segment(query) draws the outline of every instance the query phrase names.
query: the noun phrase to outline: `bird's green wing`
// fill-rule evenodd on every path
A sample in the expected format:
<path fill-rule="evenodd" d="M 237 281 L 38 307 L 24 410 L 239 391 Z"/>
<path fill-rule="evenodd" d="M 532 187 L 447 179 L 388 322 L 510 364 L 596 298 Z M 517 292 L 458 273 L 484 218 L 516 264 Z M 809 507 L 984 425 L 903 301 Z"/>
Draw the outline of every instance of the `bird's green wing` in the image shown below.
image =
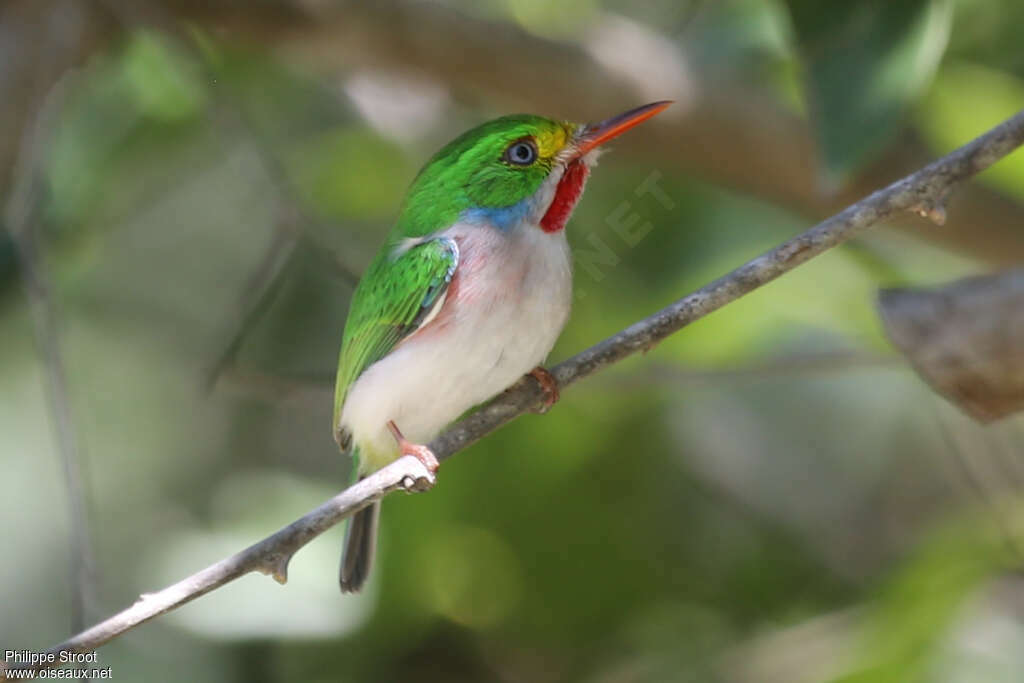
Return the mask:
<path fill-rule="evenodd" d="M 458 264 L 459 253 L 456 241 L 447 237 L 436 237 L 419 242 L 408 248 L 395 250 L 386 248 L 378 255 L 360 281 L 353 295 L 345 327 L 337 375 L 333 424 L 336 437 L 343 449 L 349 448 L 350 435 L 344 433 L 339 424 L 342 408 L 349 388 L 365 369 L 388 354 L 399 342 L 417 329 L 431 313 L 435 305 L 440 304 Z"/>

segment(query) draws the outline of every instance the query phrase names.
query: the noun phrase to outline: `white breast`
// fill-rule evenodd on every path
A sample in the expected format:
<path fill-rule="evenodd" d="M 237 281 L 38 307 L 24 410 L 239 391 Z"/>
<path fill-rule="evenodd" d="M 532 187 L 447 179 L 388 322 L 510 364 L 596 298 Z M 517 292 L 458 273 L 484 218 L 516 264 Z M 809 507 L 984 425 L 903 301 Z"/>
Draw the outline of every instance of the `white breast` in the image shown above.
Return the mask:
<path fill-rule="evenodd" d="M 397 457 L 397 448 L 385 425 L 392 419 L 410 441 L 426 444 L 461 413 L 501 392 L 544 360 L 568 319 L 571 303 L 571 258 L 564 230 L 549 235 L 534 225 L 520 225 L 507 231 L 479 225 L 457 224 L 442 233 L 458 241 L 461 259 L 444 307 L 432 322 L 405 340 L 388 355 L 367 369 L 354 383 L 347 396 L 340 421 L 350 430 L 361 452 L 363 471 L 375 470 Z"/>

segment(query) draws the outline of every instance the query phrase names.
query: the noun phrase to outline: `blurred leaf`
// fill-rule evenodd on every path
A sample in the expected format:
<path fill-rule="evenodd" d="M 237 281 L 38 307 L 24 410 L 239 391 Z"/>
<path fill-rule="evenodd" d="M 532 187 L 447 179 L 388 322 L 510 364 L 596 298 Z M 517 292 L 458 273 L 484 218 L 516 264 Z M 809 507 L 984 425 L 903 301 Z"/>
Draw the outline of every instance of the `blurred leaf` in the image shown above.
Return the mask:
<path fill-rule="evenodd" d="M 973 272 L 977 265 L 889 230 L 862 237 L 870 249 L 839 249 L 682 332 L 644 358 L 636 356 L 572 389 L 552 415 L 523 417 L 449 462 L 438 488 L 426 496 L 391 496 L 384 505 L 378 561 L 368 593 L 342 599 L 335 587 L 341 525 L 298 553 L 286 588 L 252 575 L 102 649 L 99 659 L 126 679 L 158 683 L 182 678 L 174 658 L 188 661 L 190 681 L 433 682 L 724 681 L 720 663 L 749 637 L 839 610 L 869 630 L 842 649 L 864 659 L 837 663 L 889 681 L 942 666 L 946 639 L 961 632 L 963 599 L 998 566 L 985 543 L 970 545 L 977 524 L 917 553 L 920 529 L 961 503 L 934 456 L 937 446 L 927 389 L 903 368 L 745 374 L 758 359 L 887 346 L 869 303 L 880 280 L 934 281 Z M 330 439 L 330 389 L 295 381 L 287 392 L 259 391 L 260 371 L 319 378 L 332 373 L 350 287 L 328 265 L 335 254 L 354 270 L 366 262 L 397 210 L 407 182 L 441 135 L 505 110 L 502 99 L 460 89 L 433 67 L 428 75 L 401 67 L 450 34 L 432 29 L 410 46 L 402 29 L 364 56 L 357 45 L 337 46 L 356 60 L 302 41 L 302 30 L 322 35 L 317 13 L 297 23 L 258 2 L 261 44 L 241 45 L 211 21 L 196 19 L 194 52 L 154 30 L 103 43 L 72 81 L 46 160 L 46 218 L 89 241 L 46 251 L 65 324 L 69 385 L 88 451 L 105 612 L 239 549 L 288 522 L 343 485 L 349 465 Z M 551 359 L 565 358 L 798 232 L 807 220 L 757 199 L 702 182 L 649 150 L 637 149 L 605 161 L 568 230 L 578 262 L 573 318 Z M 66 525 L 56 505 L 61 489 L 29 319 L 19 287 L 10 286 L 0 317 L 4 481 L 11 493 L 0 501 L 23 557 L 0 569 L 8 589 L 0 641 L 38 649 L 66 626 Z M 774 0 L 656 0 L 641 7 L 626 0 L 578 0 L 560 7 L 534 0 L 453 0 L 462 11 L 485 15 L 510 43 L 533 31 L 565 41 L 610 11 L 672 39 L 703 79 L 744 96 L 771 85 L 802 97 L 785 4 Z M 238 373 L 204 397 L 197 390 L 202 372 L 232 325 L 249 275 L 293 203 L 309 220 L 282 288 L 239 357 Z M 953 145 L 979 131 L 982 117 L 1018 102 L 1019 82 L 986 68 L 960 77 L 956 67 L 930 93 L 942 106 L 918 113 L 932 142 Z M 981 7 L 1009 51 L 1016 45 L 1011 0 L 944 0 Z M 806 637 L 778 653 L 806 674 L 808 656 L 833 654 Z M 864 590 L 894 556 L 909 556 L 907 567 L 879 594 Z M 392 12 L 361 10 L 343 19 L 388 22 Z M 403 89 L 424 80 L 429 109 Z M 986 683 L 984 653 L 975 649 L 971 672 Z M 637 191 L 654 177 L 671 201 Z M 971 64 L 1004 64 L 967 50 L 957 58 Z M 844 56 L 865 73 L 866 46 Z M 367 89 L 388 107 L 367 106 Z M 623 236 L 630 220 L 643 240 Z M 1019 420 L 1006 449 L 1019 445 Z M 987 631 L 984 648 L 1000 645 Z"/>
<path fill-rule="evenodd" d="M 829 340 L 825 347 L 846 346 L 885 348 L 886 344 L 870 302 L 877 284 L 845 250 L 839 250 L 775 281 L 688 327 L 686 334 L 674 336 L 660 344 L 664 349 L 676 349 L 687 362 L 713 366 L 759 356 L 767 349 L 783 344 L 794 350 L 808 351 L 820 347 L 823 340 Z M 710 262 L 703 268 L 687 274 L 686 283 L 678 287 L 679 292 L 692 289 L 726 271 L 738 260 L 734 256 L 729 260 Z M 828 289 L 821 288 L 819 282 L 829 282 Z"/>
<path fill-rule="evenodd" d="M 339 128 L 311 137 L 289 151 L 289 166 L 306 201 L 328 216 L 365 219 L 392 219 L 402 199 L 406 185 L 412 177 L 412 169 L 399 147 L 362 126 Z"/>
<path fill-rule="evenodd" d="M 948 55 L 960 59 L 968 59 L 973 62 L 1000 69 L 1018 75 L 1024 74 L 1024 52 L 1020 48 L 1020 26 L 1024 24 L 1024 3 L 1013 0 L 958 0 L 956 4 L 956 29 L 951 36 Z"/>
<path fill-rule="evenodd" d="M 752 88 L 761 89 L 767 84 L 772 84 L 786 106 L 796 111 L 803 111 L 798 75 L 790 44 L 789 18 L 784 6 L 775 2 L 751 2 L 747 0 L 717 0 L 713 2 L 690 0 L 686 3 L 672 3 L 678 17 L 661 22 L 673 33 L 698 73 L 722 75 L 730 80 L 741 79 Z"/>
<path fill-rule="evenodd" d="M 483 528 L 453 524 L 445 528 L 422 559 L 420 567 L 424 582 L 422 598 L 436 612 L 466 627 L 480 629 L 494 626 L 504 621 L 520 601 L 526 583 L 516 554 L 503 539 Z"/>
<path fill-rule="evenodd" d="M 597 3 L 592 0 L 571 0 L 567 2 L 552 3 L 545 0 L 504 0 L 510 15 L 525 29 L 537 35 L 554 38 L 561 38 L 574 36 L 587 26 L 589 20 L 597 11 Z"/>
<path fill-rule="evenodd" d="M 805 65 L 805 91 L 830 186 L 837 184 L 872 159 L 900 128 L 908 104 L 929 84 L 946 46 L 952 22 L 952 7 L 949 0 L 864 0 L 842 3 L 822 3 L 815 0 L 788 0 L 798 47 Z"/>
<path fill-rule="evenodd" d="M 206 105 L 206 92 L 186 59 L 169 47 L 165 40 L 154 34 L 144 31 L 135 34 L 131 39 L 122 61 L 123 76 L 140 111 L 144 116 L 168 122 L 179 121 L 197 115 Z"/>
<path fill-rule="evenodd" d="M 944 154 L 1008 118 L 1024 108 L 1024 81 L 1012 75 L 972 64 L 955 63 L 941 69 L 933 85 L 918 109 L 917 121 L 923 134 L 937 152 Z M 1010 155 L 979 175 L 978 179 L 1017 197 L 1024 197 L 1024 156 L 1019 151 Z"/>
<path fill-rule="evenodd" d="M 910 682 L 922 680 L 928 672 L 937 649 L 942 646 L 967 599 L 990 577 L 1007 568 L 1013 560 L 1003 531 L 984 519 L 973 515 L 946 525 L 926 540 L 882 592 L 867 623 L 860 666 L 856 671 L 837 679 L 834 683 L 871 683 Z"/>
<path fill-rule="evenodd" d="M 158 162 L 176 154 L 182 145 L 179 133 L 191 133 L 187 126 L 198 120 L 206 105 L 205 90 L 188 59 L 170 47 L 163 39 L 145 32 L 132 35 L 123 50 L 115 55 L 101 59 L 77 81 L 48 148 L 47 170 L 50 189 L 48 217 L 58 223 L 82 224 L 92 217 L 94 209 L 110 202 L 111 197 L 122 199 L 127 188 L 145 190 L 117 177 L 140 150 L 147 169 L 162 168 Z M 119 192 L 105 192 L 115 186 Z M 130 174 L 139 173 L 137 166 Z"/>
<path fill-rule="evenodd" d="M 878 299 L 879 312 L 889 337 L 919 375 L 936 391 L 976 420 L 986 423 L 1024 410 L 1024 356 L 1019 352 L 1024 346 L 1024 267 L 997 274 L 971 277 L 928 288 L 904 287 L 881 290 Z"/>
<path fill-rule="evenodd" d="M 247 134 L 274 152 L 284 154 L 277 146 L 287 147 L 290 142 L 304 135 L 319 132 L 351 116 L 352 112 L 331 88 L 306 74 L 268 55 L 231 44 L 220 45 L 201 32 L 193 32 L 206 69 L 213 80 L 214 92 L 235 118 L 248 129 Z"/>

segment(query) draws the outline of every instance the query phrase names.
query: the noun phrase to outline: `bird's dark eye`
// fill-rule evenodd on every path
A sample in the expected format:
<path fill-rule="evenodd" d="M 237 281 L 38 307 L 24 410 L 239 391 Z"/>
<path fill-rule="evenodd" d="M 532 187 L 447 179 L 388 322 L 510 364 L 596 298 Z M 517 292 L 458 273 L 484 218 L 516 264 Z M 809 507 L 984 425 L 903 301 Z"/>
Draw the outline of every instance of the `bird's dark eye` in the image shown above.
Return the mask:
<path fill-rule="evenodd" d="M 537 158 L 537 151 L 536 144 L 530 139 L 522 139 L 514 142 L 506 149 L 504 156 L 504 160 L 515 165 L 526 166 L 532 164 Z"/>

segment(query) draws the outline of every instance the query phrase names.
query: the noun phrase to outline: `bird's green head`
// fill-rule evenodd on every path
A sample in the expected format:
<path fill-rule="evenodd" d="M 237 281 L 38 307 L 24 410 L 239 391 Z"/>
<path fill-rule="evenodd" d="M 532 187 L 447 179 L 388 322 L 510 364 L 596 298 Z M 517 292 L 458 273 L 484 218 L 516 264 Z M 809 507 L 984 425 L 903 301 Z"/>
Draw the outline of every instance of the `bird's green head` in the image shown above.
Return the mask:
<path fill-rule="evenodd" d="M 595 124 L 579 124 L 531 115 L 511 115 L 492 120 L 464 133 L 435 154 L 417 176 L 410 188 L 395 231 L 395 237 L 418 237 L 443 229 L 459 221 L 492 225 L 506 230 L 522 224 L 537 225 L 549 232 L 562 230 L 581 193 L 599 146 L 666 108 L 671 102 L 655 102 Z"/>

